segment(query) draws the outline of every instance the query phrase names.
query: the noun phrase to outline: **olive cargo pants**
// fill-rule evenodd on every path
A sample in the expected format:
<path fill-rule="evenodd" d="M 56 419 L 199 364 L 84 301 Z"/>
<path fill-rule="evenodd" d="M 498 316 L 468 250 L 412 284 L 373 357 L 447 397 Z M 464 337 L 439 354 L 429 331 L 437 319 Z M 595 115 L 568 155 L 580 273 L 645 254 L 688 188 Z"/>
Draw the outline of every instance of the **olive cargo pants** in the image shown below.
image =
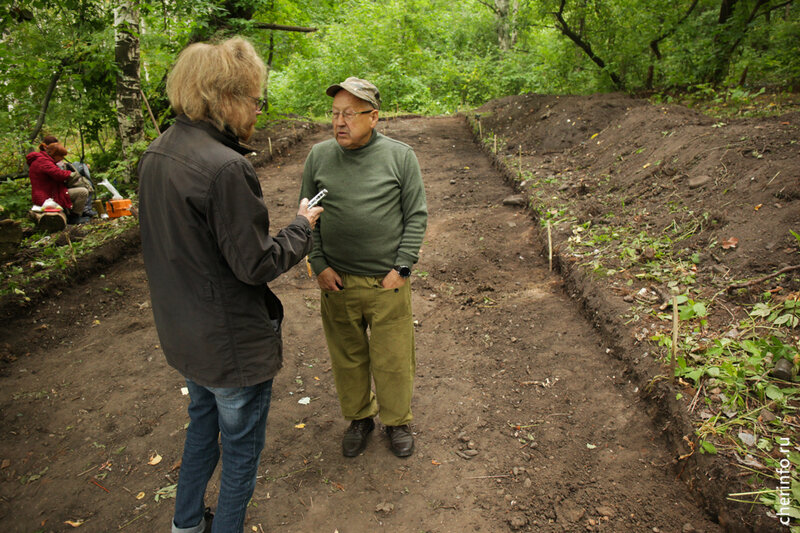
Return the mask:
<path fill-rule="evenodd" d="M 410 279 L 399 289 L 384 289 L 381 285 L 381 278 L 341 274 L 344 289 L 337 291 L 321 291 L 321 317 L 331 359 L 334 378 L 342 412 L 346 420 L 355 420 L 379 415 L 383 425 L 391 426 L 407 424 L 412 418 L 410 405 L 416 364 L 411 300 Z M 371 379 L 375 382 L 375 393 L 372 392 Z"/>

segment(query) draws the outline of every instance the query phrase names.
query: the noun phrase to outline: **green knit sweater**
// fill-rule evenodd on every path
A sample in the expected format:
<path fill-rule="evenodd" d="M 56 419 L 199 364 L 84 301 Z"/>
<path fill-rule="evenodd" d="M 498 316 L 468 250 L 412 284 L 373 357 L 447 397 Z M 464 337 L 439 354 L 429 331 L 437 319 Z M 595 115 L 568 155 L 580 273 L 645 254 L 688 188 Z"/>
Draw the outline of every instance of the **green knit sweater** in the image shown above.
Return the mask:
<path fill-rule="evenodd" d="M 312 198 L 321 188 L 329 191 L 320 204 L 324 209 L 314 230 L 314 246 L 308 257 L 313 270 L 317 275 L 329 266 L 338 272 L 369 276 L 384 276 L 396 265 L 412 265 L 417 262 L 427 223 L 426 199 L 418 161 L 412 149 L 405 144 L 374 131 L 368 145 L 354 150 L 342 149 L 334 138 L 318 144 L 313 147 L 305 163 L 300 198 Z"/>

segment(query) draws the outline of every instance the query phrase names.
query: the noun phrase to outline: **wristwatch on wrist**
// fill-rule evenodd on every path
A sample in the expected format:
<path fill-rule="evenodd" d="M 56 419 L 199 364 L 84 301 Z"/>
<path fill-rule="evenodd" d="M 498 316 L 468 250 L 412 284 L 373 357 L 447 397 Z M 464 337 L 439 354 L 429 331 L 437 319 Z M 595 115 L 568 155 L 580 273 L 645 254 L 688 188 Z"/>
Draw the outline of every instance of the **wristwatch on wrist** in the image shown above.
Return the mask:
<path fill-rule="evenodd" d="M 402 278 L 408 278 L 411 274 L 411 268 L 405 265 L 396 265 L 398 266 L 394 266 L 394 268 Z"/>

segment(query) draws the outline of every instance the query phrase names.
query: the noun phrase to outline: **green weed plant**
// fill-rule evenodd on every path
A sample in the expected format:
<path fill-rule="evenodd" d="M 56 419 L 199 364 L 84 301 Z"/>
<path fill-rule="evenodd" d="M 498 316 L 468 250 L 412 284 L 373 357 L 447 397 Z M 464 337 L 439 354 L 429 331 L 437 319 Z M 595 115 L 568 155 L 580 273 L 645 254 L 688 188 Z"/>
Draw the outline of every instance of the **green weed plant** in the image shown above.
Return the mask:
<path fill-rule="evenodd" d="M 87 255 L 100 246 L 112 240 L 139 222 L 133 217 L 123 217 L 81 226 L 87 232 L 80 240 L 70 239 L 65 245 L 61 237 L 62 233 L 47 234 L 35 233 L 22 241 L 21 247 L 26 249 L 25 260 L 4 265 L 0 279 L 0 299 L 17 299 L 28 302 L 32 295 L 37 293 L 42 285 L 47 281 L 67 278 L 70 268 L 75 266 L 75 262 Z"/>

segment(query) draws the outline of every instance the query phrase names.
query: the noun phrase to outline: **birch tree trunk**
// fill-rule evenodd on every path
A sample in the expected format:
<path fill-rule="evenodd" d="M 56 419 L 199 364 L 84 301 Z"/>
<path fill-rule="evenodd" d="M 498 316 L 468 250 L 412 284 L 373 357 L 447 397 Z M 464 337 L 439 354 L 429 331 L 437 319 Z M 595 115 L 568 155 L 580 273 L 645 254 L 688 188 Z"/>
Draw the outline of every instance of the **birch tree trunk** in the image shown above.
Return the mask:
<path fill-rule="evenodd" d="M 508 51 L 516 44 L 517 36 L 517 27 L 516 20 L 519 8 L 519 0 L 495 0 L 494 4 L 494 8 L 498 38 L 498 44 L 501 50 Z"/>
<path fill-rule="evenodd" d="M 120 138 L 124 157 L 128 157 L 130 153 L 130 146 L 143 138 L 143 117 L 141 95 L 141 86 L 139 74 L 140 60 L 139 27 L 139 0 L 122 0 L 114 10 L 115 44 L 115 58 L 118 68 L 116 83 L 116 96 L 117 118 Z"/>

